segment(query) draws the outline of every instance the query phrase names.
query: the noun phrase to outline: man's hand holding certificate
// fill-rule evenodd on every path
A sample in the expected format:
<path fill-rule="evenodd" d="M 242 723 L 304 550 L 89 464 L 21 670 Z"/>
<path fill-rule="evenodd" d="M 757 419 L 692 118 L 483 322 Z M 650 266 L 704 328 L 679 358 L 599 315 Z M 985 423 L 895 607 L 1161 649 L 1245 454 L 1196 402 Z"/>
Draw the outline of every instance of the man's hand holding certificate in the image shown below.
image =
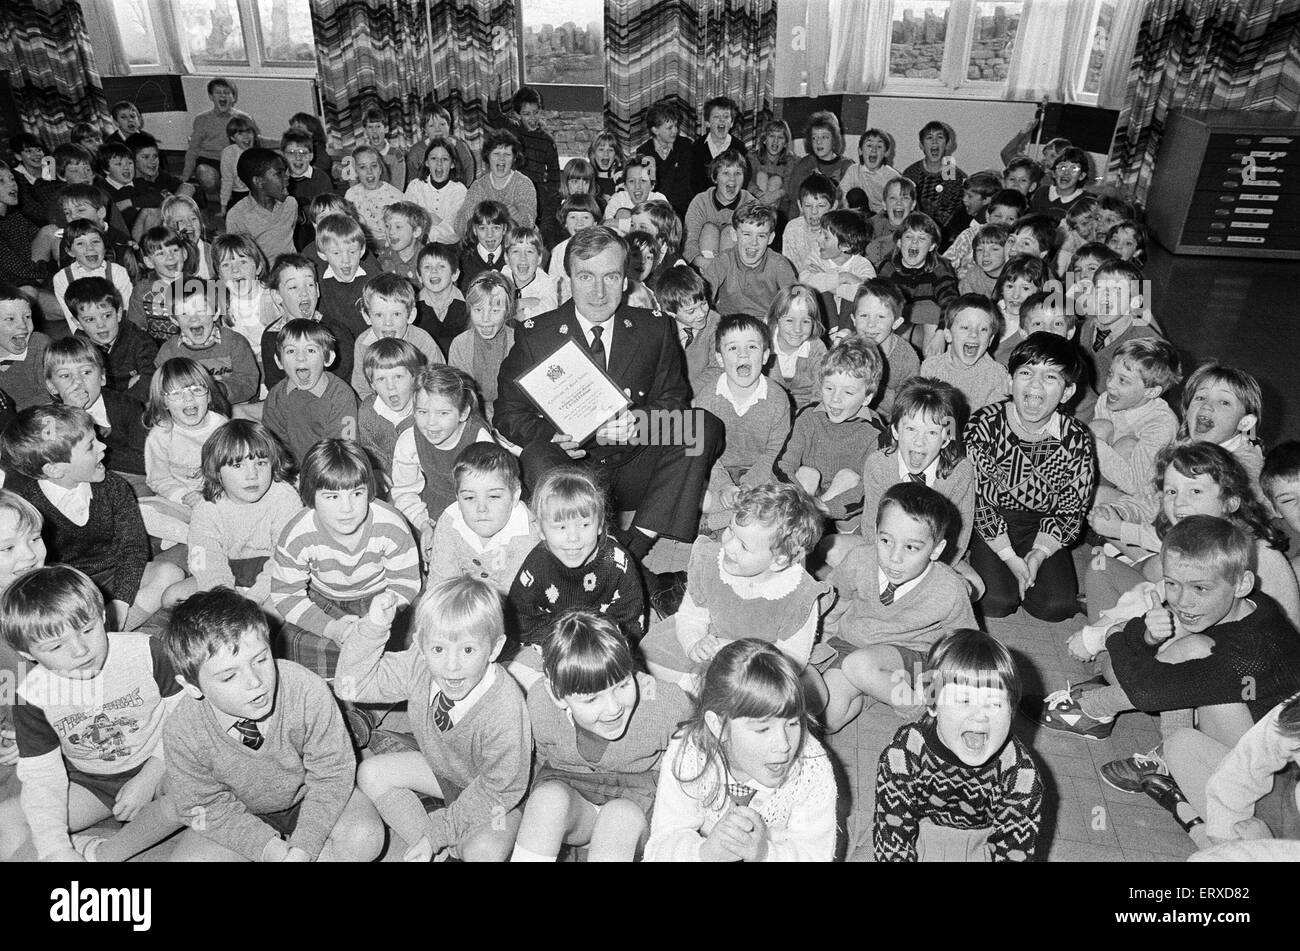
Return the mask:
<path fill-rule="evenodd" d="M 516 379 L 518 385 L 559 432 L 551 441 L 561 445 L 572 458 L 580 458 L 584 453 L 579 446 L 596 434 L 604 442 L 622 443 L 628 441 L 636 429 L 636 421 L 626 410 L 630 404 L 628 398 L 575 340 L 571 339 Z"/>

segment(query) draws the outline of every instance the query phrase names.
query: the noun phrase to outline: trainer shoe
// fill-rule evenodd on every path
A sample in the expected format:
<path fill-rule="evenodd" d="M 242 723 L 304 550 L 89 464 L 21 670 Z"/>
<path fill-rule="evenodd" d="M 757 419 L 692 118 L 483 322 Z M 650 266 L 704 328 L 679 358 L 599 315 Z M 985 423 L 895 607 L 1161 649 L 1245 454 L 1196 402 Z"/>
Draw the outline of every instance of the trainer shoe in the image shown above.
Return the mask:
<path fill-rule="evenodd" d="M 1140 794 L 1144 791 L 1142 782 L 1148 777 L 1158 775 L 1166 776 L 1170 774 L 1162 756 L 1162 747 L 1158 746 L 1148 753 L 1136 753 L 1129 757 L 1109 762 L 1101 766 L 1100 773 L 1104 781 L 1114 789 L 1131 794 Z"/>
<path fill-rule="evenodd" d="M 1025 697 L 1019 709 L 1025 717 L 1049 729 L 1099 740 L 1109 737 L 1114 725 L 1114 717 L 1102 719 L 1094 718 L 1084 712 L 1078 701 L 1080 693 L 1079 688 L 1067 685 L 1065 689 L 1057 691 L 1043 698 Z"/>

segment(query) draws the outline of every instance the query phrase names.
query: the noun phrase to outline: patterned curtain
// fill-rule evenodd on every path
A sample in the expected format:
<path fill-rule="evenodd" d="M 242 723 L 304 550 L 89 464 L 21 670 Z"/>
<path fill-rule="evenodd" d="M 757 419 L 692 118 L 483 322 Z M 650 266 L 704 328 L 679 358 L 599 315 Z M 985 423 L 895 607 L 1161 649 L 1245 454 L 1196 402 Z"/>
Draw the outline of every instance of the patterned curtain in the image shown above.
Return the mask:
<path fill-rule="evenodd" d="M 433 0 L 431 6 L 433 69 L 432 82 L 440 102 L 452 114 L 455 133 L 477 150 L 482 140 L 482 132 L 490 127 L 487 118 L 488 103 L 495 103 L 499 87 L 507 97 L 514 91 L 520 70 L 516 21 L 516 0 Z"/>
<path fill-rule="evenodd" d="M 1169 109 L 1298 109 L 1300 101 L 1300 0 L 1154 0 L 1143 22 L 1131 63 L 1128 93 L 1120 113 L 1107 176 L 1127 187 L 1140 200 L 1146 196 Z"/>
<path fill-rule="evenodd" d="M 13 91 L 15 107 L 25 131 L 38 135 L 50 147 L 69 139 L 72 125 L 80 121 L 109 122 L 108 110 L 81 8 L 77 3 L 60 0 L 4 0 L 0 5 L 0 69 L 7 70 Z"/>
<path fill-rule="evenodd" d="M 420 108 L 433 89 L 429 66 L 428 0 L 311 0 L 313 31 L 317 48 L 317 67 L 326 128 L 349 148 L 362 138 L 363 115 L 367 108 L 377 105 L 386 115 L 392 132 L 402 131 L 410 142 L 418 134 Z"/>
<path fill-rule="evenodd" d="M 695 116 L 682 124 L 682 134 L 696 136 L 702 133 L 701 107 L 711 97 L 727 95 L 739 104 L 741 112 L 734 134 L 751 145 L 772 113 L 776 27 L 776 0 L 605 0 L 605 31 L 607 50 L 606 89 L 606 126 L 616 133 L 625 152 L 634 149 L 649 135 L 644 116 L 651 105 L 668 99 L 686 116 Z"/>

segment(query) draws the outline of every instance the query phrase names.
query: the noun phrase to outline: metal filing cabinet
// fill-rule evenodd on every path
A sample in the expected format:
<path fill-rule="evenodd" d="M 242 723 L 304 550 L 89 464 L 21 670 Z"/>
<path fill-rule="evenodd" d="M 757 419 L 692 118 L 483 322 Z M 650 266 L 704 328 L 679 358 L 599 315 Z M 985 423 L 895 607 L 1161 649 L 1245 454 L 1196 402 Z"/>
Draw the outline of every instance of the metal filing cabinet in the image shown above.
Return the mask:
<path fill-rule="evenodd" d="M 1189 113 L 1177 110 L 1170 112 L 1147 198 L 1147 215 L 1152 234 L 1165 248 L 1180 254 L 1300 259 L 1300 120 L 1295 112 L 1231 111 Z"/>

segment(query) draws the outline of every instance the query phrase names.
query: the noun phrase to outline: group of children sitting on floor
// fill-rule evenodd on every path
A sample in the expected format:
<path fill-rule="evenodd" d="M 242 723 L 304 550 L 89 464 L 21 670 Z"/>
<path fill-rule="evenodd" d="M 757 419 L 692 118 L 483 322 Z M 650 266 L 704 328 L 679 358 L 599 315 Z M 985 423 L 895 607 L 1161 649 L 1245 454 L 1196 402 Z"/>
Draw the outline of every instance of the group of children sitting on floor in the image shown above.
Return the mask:
<path fill-rule="evenodd" d="M 1256 802 L 1300 735 L 1300 586 L 1284 552 L 1300 531 L 1300 446 L 1259 450 L 1260 385 L 1244 370 L 1208 363 L 1187 376 L 1177 411 L 1168 400 L 1184 370 L 1155 320 L 1142 274 L 1143 230 L 1125 201 L 1089 194 L 1089 156 L 1065 143 L 968 178 L 951 159 L 956 136 L 940 122 L 920 130 L 921 161 L 896 174 L 892 136 L 868 129 L 850 162 L 834 114 L 813 115 L 798 159 L 783 122 L 767 127 L 753 156 L 729 132 L 739 110 L 725 99 L 705 105 L 708 132 L 692 145 L 668 106 L 650 110 L 651 139 L 626 162 L 611 135 L 558 175 L 534 92 L 515 97 L 519 123 L 486 135 L 480 176 L 435 109 L 418 175 L 370 116 L 346 198 L 322 189 L 300 210 L 290 185 L 330 179 L 311 129 L 284 136 L 282 155 L 235 136 L 219 158 L 246 186 L 210 245 L 194 197 L 210 180 L 168 193 L 151 216 L 89 184 L 66 183 L 53 199 L 67 221 L 49 255 L 63 263 L 48 288 L 72 332 L 54 340 L 33 329 L 33 294 L 0 286 L 0 386 L 8 396 L 0 453 L 0 632 L 22 677 L 0 761 L 16 761 L 22 794 L 0 805 L 0 858 L 127 859 L 178 831 L 173 859 L 370 860 L 384 852 L 411 860 L 554 860 L 565 846 L 586 846 L 590 860 L 830 860 L 836 852 L 836 783 L 819 735 L 843 729 L 870 703 L 886 704 L 906 720 L 880 758 L 873 833 L 878 859 L 1025 860 L 1041 855 L 1042 786 L 1030 748 L 1009 731 L 1015 708 L 1050 729 L 1101 738 L 1125 710 L 1160 713 L 1163 748 L 1106 766 L 1107 783 L 1160 800 L 1200 845 L 1259 854 Z M 603 488 L 588 469 L 566 466 L 524 486 L 515 448 L 492 428 L 500 367 L 517 334 L 570 297 L 564 239 L 601 224 L 627 236 L 626 300 L 675 323 L 695 404 L 724 423 L 727 444 L 710 477 L 678 604 L 647 594 L 640 563 L 617 541 Z M 977 620 L 1016 612 L 1059 623 L 1082 610 L 1073 549 L 1086 537 L 1094 549 L 1082 582 L 1089 623 L 1068 644 L 1099 676 L 1043 698 L 1023 697 L 1013 657 Z M 234 86 L 213 81 L 214 113 L 232 112 Z M 131 181 L 118 152 L 100 153 L 115 177 Z"/>

